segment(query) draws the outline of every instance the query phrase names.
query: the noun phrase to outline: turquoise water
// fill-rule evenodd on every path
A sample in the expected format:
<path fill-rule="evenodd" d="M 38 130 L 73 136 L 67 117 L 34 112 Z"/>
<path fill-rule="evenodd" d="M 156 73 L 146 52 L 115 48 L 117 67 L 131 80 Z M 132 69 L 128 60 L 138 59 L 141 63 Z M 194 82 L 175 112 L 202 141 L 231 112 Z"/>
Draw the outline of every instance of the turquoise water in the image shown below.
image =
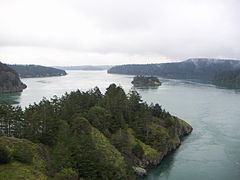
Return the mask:
<path fill-rule="evenodd" d="M 240 180 L 240 91 L 221 89 L 212 85 L 197 83 L 181 80 L 160 79 L 164 84 L 158 88 L 148 89 L 145 88 L 137 89 L 143 99 L 149 103 L 153 102 L 160 104 L 169 112 L 183 119 L 192 125 L 194 130 L 190 136 L 186 137 L 178 150 L 164 159 L 161 165 L 149 171 L 149 176 L 144 180 L 163 180 L 167 179 L 172 180 L 206 180 L 210 179 L 215 180 Z M 38 102 L 44 97 L 50 98 L 54 95 L 60 96 L 66 92 L 78 89 L 85 91 L 96 86 L 100 88 L 103 93 L 110 83 L 120 84 L 127 92 L 132 88 L 131 82 L 133 76 L 129 75 L 119 75 L 107 74 L 106 71 L 68 71 L 68 75 L 60 77 L 40 78 L 34 78 L 22 79 L 22 81 L 28 85 L 28 88 L 21 93 L 17 93 L 8 95 L 1 95 L 0 99 L 10 102 L 14 104 L 20 104 L 23 108 L 34 102 Z"/>

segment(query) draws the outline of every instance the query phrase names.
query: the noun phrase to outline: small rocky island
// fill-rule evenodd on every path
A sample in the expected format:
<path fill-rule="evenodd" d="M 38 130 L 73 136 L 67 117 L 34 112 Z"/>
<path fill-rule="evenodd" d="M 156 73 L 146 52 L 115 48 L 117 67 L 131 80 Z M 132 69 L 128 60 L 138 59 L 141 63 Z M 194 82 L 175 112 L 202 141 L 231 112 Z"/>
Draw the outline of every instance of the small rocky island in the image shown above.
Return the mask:
<path fill-rule="evenodd" d="M 149 76 L 135 76 L 132 82 L 131 83 L 135 86 L 160 86 L 161 84 L 161 83 L 157 77 Z"/>

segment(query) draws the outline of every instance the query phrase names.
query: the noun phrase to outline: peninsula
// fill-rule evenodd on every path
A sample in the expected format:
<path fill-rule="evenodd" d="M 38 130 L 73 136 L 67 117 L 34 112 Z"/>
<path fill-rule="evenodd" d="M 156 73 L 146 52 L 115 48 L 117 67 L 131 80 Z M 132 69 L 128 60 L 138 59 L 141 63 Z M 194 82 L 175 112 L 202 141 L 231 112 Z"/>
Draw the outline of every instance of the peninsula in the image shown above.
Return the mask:
<path fill-rule="evenodd" d="M 84 93 L 79 90 L 68 93 L 59 98 L 55 97 L 50 100 L 44 99 L 38 104 L 34 104 L 23 110 L 19 106 L 0 105 L 0 112 L 2 112 L 0 131 L 0 179 L 11 180 L 24 179 L 33 180 L 37 179 L 42 180 L 50 179 L 59 180 L 65 179 L 78 180 L 98 180 L 102 179 L 107 180 L 136 180 L 137 177 L 147 175 L 147 169 L 159 164 L 168 153 L 175 150 L 181 143 L 181 137 L 185 136 L 191 133 L 192 127 L 187 123 L 163 109 L 159 104 L 149 105 L 141 100 L 140 95 L 134 90 L 127 94 L 124 91 L 121 87 L 111 84 L 103 95 L 97 87 Z"/>
<path fill-rule="evenodd" d="M 8 65 L 9 67 L 13 69 L 18 73 L 21 78 L 25 78 L 42 77 L 60 76 L 63 76 L 67 74 L 64 70 L 54 68 L 50 67 L 43 66 L 37 65 L 18 65 L 14 64 L 16 65 Z"/>
<path fill-rule="evenodd" d="M 4 64 L 0 62 L 0 93 L 7 93 L 20 92 L 27 87 L 20 79 L 20 78 L 17 72 L 11 68 Z"/>

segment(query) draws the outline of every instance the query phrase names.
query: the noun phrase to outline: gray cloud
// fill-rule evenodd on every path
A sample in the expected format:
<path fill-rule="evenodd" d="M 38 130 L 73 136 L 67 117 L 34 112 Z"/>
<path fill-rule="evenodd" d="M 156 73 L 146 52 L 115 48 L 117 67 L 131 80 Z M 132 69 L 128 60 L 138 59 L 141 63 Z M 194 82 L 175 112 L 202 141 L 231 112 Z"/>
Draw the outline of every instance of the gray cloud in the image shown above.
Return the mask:
<path fill-rule="evenodd" d="M 52 59 L 52 63 L 65 64 L 71 63 L 74 64 L 92 64 L 107 63 L 111 64 L 126 63 L 139 63 L 148 58 L 152 62 L 159 62 L 169 60 L 179 60 L 191 57 L 219 57 L 240 59 L 240 48 L 239 44 L 240 38 L 239 31 L 240 3 L 236 0 L 202 0 L 198 1 L 190 0 L 130 0 L 113 1 L 111 0 L 90 0 L 86 1 L 72 0 L 58 0 L 46 1 L 24 0 L 20 1 L 16 0 L 2 0 L 0 3 L 0 59 L 6 59 L 10 62 L 26 63 L 30 62 L 35 63 L 47 64 L 51 61 L 45 59 Z M 61 62 L 57 62 L 57 55 Z"/>

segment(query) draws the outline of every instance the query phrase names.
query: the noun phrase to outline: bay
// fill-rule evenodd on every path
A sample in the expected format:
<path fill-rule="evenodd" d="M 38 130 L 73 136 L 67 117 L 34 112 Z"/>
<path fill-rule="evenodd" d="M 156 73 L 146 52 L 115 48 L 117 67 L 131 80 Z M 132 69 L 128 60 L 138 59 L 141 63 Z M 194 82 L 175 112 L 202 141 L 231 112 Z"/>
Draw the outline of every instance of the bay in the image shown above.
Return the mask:
<path fill-rule="evenodd" d="M 186 180 L 200 180 L 204 179 L 231 180 L 240 180 L 240 92 L 236 90 L 222 89 L 213 85 L 205 84 L 183 80 L 174 80 L 159 78 L 164 83 L 159 88 L 138 88 L 137 90 L 147 103 L 159 103 L 164 108 L 172 114 L 177 116 L 183 119 L 192 125 L 194 129 L 191 135 L 185 138 L 181 146 L 173 153 L 167 156 L 158 167 L 149 170 L 149 176 L 143 180 L 177 180 L 181 179 Z M 8 102 L 12 104 L 21 105 L 23 108 L 35 102 L 39 102 L 43 97 L 50 98 L 56 95 L 61 97 L 64 93 L 79 89 L 85 91 L 98 86 L 104 94 L 106 88 L 112 83 L 122 86 L 127 93 L 132 87 L 131 83 L 133 76 L 129 75 L 123 75 L 109 74 L 105 71 L 67 71 L 68 75 L 59 77 L 33 78 L 21 79 L 29 87 L 21 93 L 6 94 L 0 95 L 0 99 Z"/>

